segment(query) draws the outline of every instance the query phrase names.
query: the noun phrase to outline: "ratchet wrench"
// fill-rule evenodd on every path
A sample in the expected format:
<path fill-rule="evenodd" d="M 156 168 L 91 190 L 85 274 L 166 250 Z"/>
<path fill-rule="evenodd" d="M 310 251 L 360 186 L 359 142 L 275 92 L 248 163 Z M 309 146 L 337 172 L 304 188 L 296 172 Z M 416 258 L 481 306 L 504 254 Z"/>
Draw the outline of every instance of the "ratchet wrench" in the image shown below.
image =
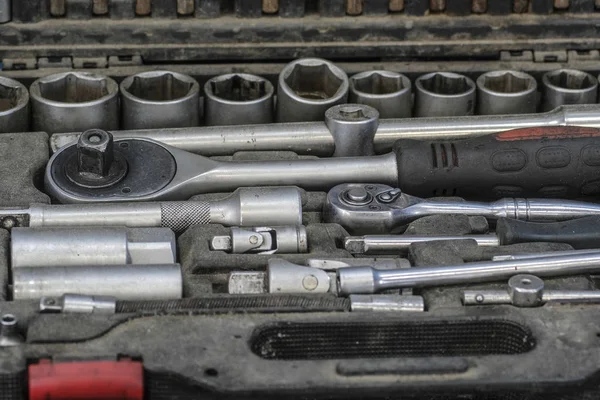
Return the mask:
<path fill-rule="evenodd" d="M 45 185 L 49 195 L 63 203 L 175 200 L 185 200 L 196 194 L 233 191 L 239 187 L 266 186 L 297 186 L 307 189 L 327 190 L 338 183 L 371 181 L 394 184 L 397 180 L 396 156 L 392 153 L 381 156 L 241 162 L 220 162 L 147 139 L 124 139 L 113 142 L 112 135 L 104 130 L 84 131 L 77 144 L 63 148 L 52 157 L 47 166 L 45 177 Z"/>
<path fill-rule="evenodd" d="M 455 195 L 497 198 L 509 195 L 548 197 L 572 197 L 600 193 L 600 129 L 575 127 L 529 128 L 456 142 L 399 141 L 393 152 L 380 156 L 304 159 L 285 161 L 220 162 L 147 139 L 124 139 L 113 142 L 112 134 L 98 130 L 84 132 L 77 143 L 63 148 L 52 157 L 46 169 L 45 182 L 47 192 L 61 202 L 181 200 L 202 193 L 233 190 L 241 186 L 263 186 L 296 185 L 306 189 L 327 190 L 340 183 L 370 182 L 396 185 L 418 196 Z"/>
<path fill-rule="evenodd" d="M 600 214 L 600 205 L 591 203 L 553 199 L 527 199 L 505 198 L 492 202 L 484 202 L 462 201 L 458 199 L 425 199 L 405 194 L 400 189 L 380 184 L 341 184 L 329 191 L 323 213 L 324 221 L 339 224 L 352 234 L 373 234 L 399 231 L 407 224 L 425 216 L 434 215 L 454 215 L 483 216 L 491 220 L 504 218 L 527 221 L 542 222 L 562 221 Z M 546 231 L 545 236 L 550 236 Z"/>

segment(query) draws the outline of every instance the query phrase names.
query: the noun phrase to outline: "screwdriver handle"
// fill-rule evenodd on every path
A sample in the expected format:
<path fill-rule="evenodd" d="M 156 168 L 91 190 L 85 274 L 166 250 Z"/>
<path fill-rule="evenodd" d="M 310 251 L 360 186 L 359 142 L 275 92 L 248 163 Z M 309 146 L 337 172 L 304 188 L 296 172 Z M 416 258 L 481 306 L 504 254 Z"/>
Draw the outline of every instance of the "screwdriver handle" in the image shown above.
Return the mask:
<path fill-rule="evenodd" d="M 600 216 L 590 216 L 572 220 L 559 222 L 545 223 L 528 222 L 505 218 L 498 219 L 496 226 L 496 233 L 501 245 L 531 242 L 543 242 L 564 243 L 569 244 L 576 249 L 593 249 L 600 248 Z"/>
<path fill-rule="evenodd" d="M 398 167 L 399 187 L 407 193 L 420 197 L 443 196 L 459 196 L 491 199 L 505 197 L 549 197 L 570 198 L 600 194 L 600 129 L 569 126 L 526 128 L 463 140 L 437 141 L 400 140 L 395 145 Z"/>

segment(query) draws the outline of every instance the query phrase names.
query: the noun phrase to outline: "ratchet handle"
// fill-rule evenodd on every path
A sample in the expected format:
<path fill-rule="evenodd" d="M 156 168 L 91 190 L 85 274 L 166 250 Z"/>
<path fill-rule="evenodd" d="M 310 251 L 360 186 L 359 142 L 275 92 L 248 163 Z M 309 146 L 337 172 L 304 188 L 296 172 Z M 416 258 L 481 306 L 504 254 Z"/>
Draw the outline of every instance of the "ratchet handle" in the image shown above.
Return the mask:
<path fill-rule="evenodd" d="M 399 186 L 404 192 L 421 197 L 442 196 L 456 196 L 484 198 L 521 197 L 549 197 L 570 198 L 600 194 L 600 129 L 569 126 L 526 128 L 463 140 L 435 141 L 399 140 L 395 146 L 398 166 Z"/>
<path fill-rule="evenodd" d="M 542 242 L 565 243 L 570 245 L 576 249 L 594 249 L 600 247 L 600 216 L 590 216 L 572 220 L 560 222 L 544 223 L 527 222 L 504 218 L 498 219 L 496 227 L 496 233 L 499 239 L 500 245 L 505 245 L 530 242 Z"/>

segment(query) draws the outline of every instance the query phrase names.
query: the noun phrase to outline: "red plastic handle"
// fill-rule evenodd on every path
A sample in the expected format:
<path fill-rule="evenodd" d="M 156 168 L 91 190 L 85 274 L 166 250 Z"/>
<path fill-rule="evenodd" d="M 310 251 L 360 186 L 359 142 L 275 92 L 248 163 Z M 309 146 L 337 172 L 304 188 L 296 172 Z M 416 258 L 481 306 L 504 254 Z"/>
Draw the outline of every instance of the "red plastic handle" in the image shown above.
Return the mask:
<path fill-rule="evenodd" d="M 144 387 L 143 380 L 143 368 L 142 363 L 129 360 L 109 361 L 73 362 L 53 363 L 49 360 L 40 360 L 39 364 L 33 364 L 28 367 L 29 379 L 29 400 L 38 400 L 143 400 Z"/>

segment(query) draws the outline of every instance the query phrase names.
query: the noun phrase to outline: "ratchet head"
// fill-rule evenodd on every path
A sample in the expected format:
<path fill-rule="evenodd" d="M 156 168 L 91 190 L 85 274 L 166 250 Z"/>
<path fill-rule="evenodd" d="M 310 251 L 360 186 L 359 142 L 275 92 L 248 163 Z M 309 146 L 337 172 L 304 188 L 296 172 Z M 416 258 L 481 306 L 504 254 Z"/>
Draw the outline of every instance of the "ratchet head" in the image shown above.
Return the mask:
<path fill-rule="evenodd" d="M 399 211 L 423 201 L 419 198 L 404 194 L 400 189 L 381 184 L 340 184 L 329 191 L 323 213 L 324 221 L 341 224 L 350 234 L 366 234 L 387 233 L 393 231 L 398 225 L 397 215 Z"/>
<path fill-rule="evenodd" d="M 49 195 L 62 203 L 104 202 L 109 201 L 138 201 L 186 199 L 197 193 L 193 191 L 186 192 L 186 182 L 193 178 L 199 180 L 213 169 L 218 163 L 207 158 L 165 145 L 149 139 L 130 138 L 113 141 L 111 132 L 92 130 L 84 133 L 78 143 L 63 147 L 53 155 L 47 166 L 45 176 L 45 186 Z"/>

